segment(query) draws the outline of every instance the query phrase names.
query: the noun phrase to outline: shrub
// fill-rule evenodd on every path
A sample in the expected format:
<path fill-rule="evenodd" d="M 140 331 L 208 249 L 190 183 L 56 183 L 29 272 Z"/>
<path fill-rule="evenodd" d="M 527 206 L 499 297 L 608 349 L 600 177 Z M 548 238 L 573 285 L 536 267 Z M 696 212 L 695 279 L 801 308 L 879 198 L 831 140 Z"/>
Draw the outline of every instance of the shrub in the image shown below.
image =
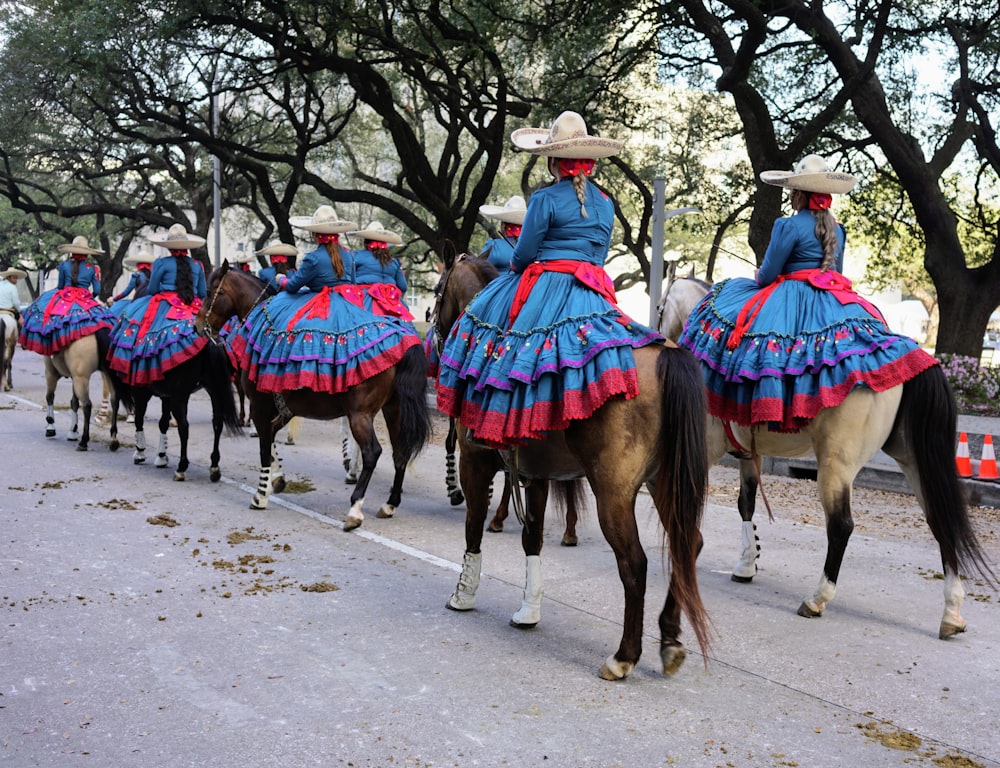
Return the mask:
<path fill-rule="evenodd" d="M 959 413 L 984 416 L 1000 416 L 1000 403 L 997 398 L 1000 394 L 1000 368 L 982 366 L 978 358 L 943 354 L 937 356 L 953 391 Z"/>

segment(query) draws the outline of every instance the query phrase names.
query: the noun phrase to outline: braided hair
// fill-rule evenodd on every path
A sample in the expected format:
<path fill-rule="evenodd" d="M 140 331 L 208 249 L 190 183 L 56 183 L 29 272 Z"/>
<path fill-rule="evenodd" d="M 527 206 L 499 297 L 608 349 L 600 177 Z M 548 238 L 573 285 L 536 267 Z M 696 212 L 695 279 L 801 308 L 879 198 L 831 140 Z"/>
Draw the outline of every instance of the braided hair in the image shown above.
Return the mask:
<path fill-rule="evenodd" d="M 821 244 L 824 256 L 820 269 L 826 271 L 835 268 L 839 243 L 837 236 L 837 222 L 829 208 L 830 202 L 830 196 L 822 193 L 814 193 L 793 189 L 791 197 L 791 204 L 796 211 L 807 208 L 815 219 L 815 233 Z"/>
<path fill-rule="evenodd" d="M 188 250 L 170 250 L 170 254 L 175 257 L 176 269 L 176 290 L 182 301 L 186 304 L 191 304 L 195 299 L 193 272 Z"/>

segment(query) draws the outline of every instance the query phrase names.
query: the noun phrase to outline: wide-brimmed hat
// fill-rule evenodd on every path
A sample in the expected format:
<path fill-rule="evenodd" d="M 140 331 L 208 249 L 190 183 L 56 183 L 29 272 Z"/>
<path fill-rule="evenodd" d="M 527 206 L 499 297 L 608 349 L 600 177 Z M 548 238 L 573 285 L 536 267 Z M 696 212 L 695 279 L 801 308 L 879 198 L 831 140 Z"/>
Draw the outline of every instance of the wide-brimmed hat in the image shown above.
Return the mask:
<path fill-rule="evenodd" d="M 311 217 L 298 216 L 289 218 L 289 223 L 293 226 L 316 233 L 329 234 L 336 234 L 345 233 L 357 229 L 357 223 L 340 219 L 331 206 L 325 205 L 319 207 Z"/>
<path fill-rule="evenodd" d="M 284 243 L 279 240 L 273 240 L 268 246 L 255 252 L 258 256 L 269 256 L 278 255 L 290 257 L 299 255 L 299 249 L 293 245 Z"/>
<path fill-rule="evenodd" d="M 514 131 L 511 136 L 511 140 L 515 146 L 524 151 L 541 156 L 577 159 L 593 159 L 609 157 L 618 154 L 624 145 L 622 141 L 588 135 L 583 117 L 576 112 L 565 111 L 555 120 L 550 128 L 524 128 Z"/>
<path fill-rule="evenodd" d="M 848 192 L 857 184 L 858 180 L 854 175 L 831 171 L 825 159 L 815 154 L 810 154 L 801 159 L 793 171 L 765 171 L 760 174 L 761 180 L 766 184 L 815 193 L 840 194 Z"/>
<path fill-rule="evenodd" d="M 387 230 L 378 221 L 373 221 L 365 229 L 348 232 L 349 235 L 360 237 L 366 240 L 372 240 L 385 243 L 398 245 L 402 243 L 402 238 L 397 234 Z"/>
<path fill-rule="evenodd" d="M 506 203 L 502 206 L 494 206 L 486 205 L 480 206 L 479 211 L 482 215 L 507 223 L 522 225 L 526 211 L 526 203 L 523 197 L 515 195 L 508 199 Z"/>
<path fill-rule="evenodd" d="M 23 270 L 18 269 L 14 268 L 10 268 L 0 271 L 0 279 L 5 279 L 9 277 L 17 277 L 22 279 L 27 277 L 27 273 Z"/>
<path fill-rule="evenodd" d="M 71 244 L 64 244 L 57 246 L 57 250 L 64 253 L 92 255 L 96 255 L 105 253 L 103 250 L 90 247 L 88 240 L 85 236 L 80 235 L 75 237 Z"/>
<path fill-rule="evenodd" d="M 254 254 L 246 250 L 238 251 L 233 259 L 234 263 L 241 264 L 248 264 L 254 262 Z"/>
<path fill-rule="evenodd" d="M 187 250 L 204 246 L 206 242 L 205 238 L 187 232 L 182 224 L 178 223 L 171 226 L 167 232 L 158 232 L 147 238 L 150 242 L 169 250 Z"/>
<path fill-rule="evenodd" d="M 130 254 L 123 259 L 123 265 L 135 268 L 138 264 L 152 264 L 156 259 L 155 255 L 148 251 L 142 251 L 134 255 Z"/>

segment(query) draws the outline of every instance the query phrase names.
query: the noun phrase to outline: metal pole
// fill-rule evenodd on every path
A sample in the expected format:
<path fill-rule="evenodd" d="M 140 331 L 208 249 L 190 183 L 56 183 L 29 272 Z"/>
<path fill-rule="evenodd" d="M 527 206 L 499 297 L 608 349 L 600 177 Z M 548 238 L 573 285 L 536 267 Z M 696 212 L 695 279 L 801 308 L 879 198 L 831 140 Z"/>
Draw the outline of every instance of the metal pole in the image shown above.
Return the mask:
<path fill-rule="evenodd" d="M 653 183 L 653 211 L 651 229 L 651 246 L 649 291 L 650 301 L 649 326 L 655 329 L 658 323 L 658 306 L 662 292 L 663 272 L 664 228 L 665 220 L 664 209 L 666 180 L 662 177 L 656 177 Z"/>
<path fill-rule="evenodd" d="M 221 265 L 221 160 L 216 154 L 213 158 L 213 205 L 214 227 L 214 267 L 218 269 Z M 217 137 L 219 124 L 218 103 L 218 98 L 214 90 L 214 80 L 213 82 L 213 91 L 211 99 L 213 136 Z"/>

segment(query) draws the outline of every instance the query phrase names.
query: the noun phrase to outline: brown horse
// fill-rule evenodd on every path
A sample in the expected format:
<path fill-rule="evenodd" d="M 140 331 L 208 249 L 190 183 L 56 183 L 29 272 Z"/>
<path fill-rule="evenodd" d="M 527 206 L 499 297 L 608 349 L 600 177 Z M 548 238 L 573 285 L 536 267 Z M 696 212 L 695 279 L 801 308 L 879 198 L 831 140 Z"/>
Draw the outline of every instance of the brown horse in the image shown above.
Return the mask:
<path fill-rule="evenodd" d="M 834 597 L 845 552 L 854 525 L 851 508 L 852 488 L 858 473 L 880 449 L 893 458 L 902 470 L 939 545 L 944 576 L 944 610 L 939 626 L 939 638 L 946 639 L 966 630 L 966 622 L 960 611 L 964 596 L 960 571 L 977 571 L 988 583 L 997 583 L 971 525 L 962 488 L 956 474 L 955 442 L 957 411 L 947 379 L 939 366 L 933 366 L 909 381 L 878 393 L 862 386 L 852 390 L 841 404 L 821 410 L 806 427 L 795 433 L 769 431 L 764 424 L 744 427 L 707 415 L 709 458 L 714 464 L 727 452 L 739 453 L 741 482 L 738 506 L 744 524 L 740 559 L 733 571 L 733 581 L 748 582 L 755 576 L 758 551 L 752 520 L 759 480 L 760 456 L 797 457 L 812 454 L 816 456 L 818 494 L 826 516 L 827 554 L 816 591 L 802 601 L 797 614 L 809 618 L 819 617 Z M 667 286 L 661 301 L 660 331 L 668 337 L 678 338 L 690 313 L 711 289 L 711 284 L 684 277 Z"/>
<path fill-rule="evenodd" d="M 427 361 L 422 348 L 418 345 L 408 349 L 398 364 L 343 392 L 332 394 L 303 389 L 275 393 L 259 392 L 244 370 L 240 373 L 259 440 L 261 467 L 257 490 L 251 502 L 251 509 L 265 509 L 271 492 L 280 492 L 284 486 L 284 475 L 277 457 L 273 435 L 295 416 L 330 421 L 347 415 L 353 436 L 361 447 L 362 468 L 351 498 L 351 507 L 344 521 L 344 530 L 352 530 L 363 523 L 362 507 L 367 488 L 382 450 L 374 429 L 374 420 L 379 411 L 383 412 L 393 450 L 394 477 L 388 500 L 377 513 L 379 518 L 392 517 L 400 503 L 406 466 L 422 449 L 430 434 L 430 419 L 425 396 Z M 218 342 L 217 332 L 234 314 L 243 320 L 267 295 L 267 284 L 251 274 L 230 268 L 227 261 L 208 278 L 208 297 L 195 321 L 199 332 Z"/>
<path fill-rule="evenodd" d="M 630 400 L 612 398 L 585 420 L 575 421 L 567 429 L 504 454 L 469 443 L 460 426 L 460 477 L 467 504 L 465 556 L 458 584 L 447 605 L 459 611 L 474 609 L 482 564 L 481 542 L 488 509 L 488 487 L 496 472 L 508 464 L 512 475 L 526 482 L 523 542 L 527 575 L 523 604 L 510 621 L 516 627 L 534 626 L 539 620 L 542 593 L 540 555 L 549 481 L 586 477 L 595 496 L 600 526 L 616 556 L 625 595 L 624 629 L 619 648 L 602 665 L 599 675 L 608 680 L 625 678 L 634 668 L 641 654 L 647 562 L 635 518 L 635 499 L 644 483 L 652 486 L 652 497 L 668 539 L 671 573 L 667 598 L 659 617 L 661 664 L 665 674 L 675 673 L 686 655 L 679 638 L 681 610 L 686 613 L 706 660 L 709 643 L 708 618 L 699 593 L 695 566 L 702 539 L 699 528 L 708 478 L 704 419 L 705 398 L 698 364 L 690 353 L 675 346 L 651 345 L 635 350 L 641 394 Z M 447 260 L 440 284 L 438 330 L 443 339 L 466 304 L 493 276 L 485 260 L 462 255 L 456 260 Z"/>

